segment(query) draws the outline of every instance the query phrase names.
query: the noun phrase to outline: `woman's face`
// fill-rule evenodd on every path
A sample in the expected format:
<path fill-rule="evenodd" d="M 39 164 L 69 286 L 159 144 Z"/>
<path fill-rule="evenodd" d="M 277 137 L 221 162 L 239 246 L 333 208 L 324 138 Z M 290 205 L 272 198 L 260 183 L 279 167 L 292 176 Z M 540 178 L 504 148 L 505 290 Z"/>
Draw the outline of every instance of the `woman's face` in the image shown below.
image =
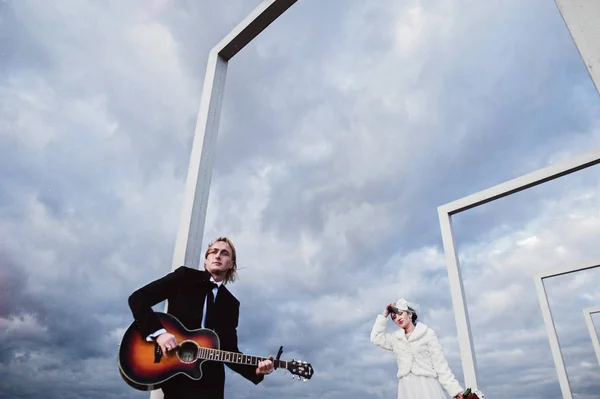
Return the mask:
<path fill-rule="evenodd" d="M 412 318 L 412 313 L 404 311 L 400 311 L 400 313 L 398 314 L 392 313 L 391 316 L 393 321 L 401 328 L 405 329 L 409 327 L 412 323 L 411 316 Z"/>

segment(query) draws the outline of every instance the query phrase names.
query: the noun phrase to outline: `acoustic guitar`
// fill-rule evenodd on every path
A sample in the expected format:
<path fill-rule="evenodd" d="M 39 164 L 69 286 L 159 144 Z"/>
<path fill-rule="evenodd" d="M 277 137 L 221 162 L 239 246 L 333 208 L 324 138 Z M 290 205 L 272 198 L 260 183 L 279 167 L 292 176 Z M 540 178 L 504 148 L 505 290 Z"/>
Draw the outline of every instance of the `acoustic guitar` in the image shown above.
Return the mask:
<path fill-rule="evenodd" d="M 257 366 L 259 362 L 269 358 L 219 350 L 219 338 L 216 333 L 209 329 L 187 330 L 178 319 L 167 313 L 156 312 L 160 321 L 167 331 L 174 335 L 179 343 L 178 347 L 168 352 L 168 357 L 164 357 L 160 346 L 154 341 L 149 342 L 141 334 L 135 323 L 131 324 L 124 334 L 118 352 L 118 365 L 121 376 L 133 388 L 144 391 L 159 389 L 163 383 L 178 374 L 182 374 L 194 380 L 202 379 L 202 364 L 206 361 L 214 361 L 226 363 L 233 363 Z M 309 363 L 295 360 L 289 361 L 279 360 L 282 349 L 281 347 L 274 361 L 274 368 L 285 368 L 292 374 L 305 381 L 311 378 L 315 372 Z"/>

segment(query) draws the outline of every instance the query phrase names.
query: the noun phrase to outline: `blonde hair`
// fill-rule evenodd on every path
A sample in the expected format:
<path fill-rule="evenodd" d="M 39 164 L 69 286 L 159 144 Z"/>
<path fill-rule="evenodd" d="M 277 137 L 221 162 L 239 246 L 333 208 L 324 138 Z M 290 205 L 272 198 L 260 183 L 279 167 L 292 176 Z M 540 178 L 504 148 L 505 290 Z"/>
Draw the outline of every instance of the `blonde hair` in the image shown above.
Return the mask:
<path fill-rule="evenodd" d="M 226 237 L 222 236 L 215 239 L 209 244 L 205 254 L 205 259 L 207 258 L 210 250 L 213 245 L 218 242 L 224 242 L 230 246 L 231 250 L 232 266 L 226 273 L 223 283 L 224 284 L 235 281 L 237 274 L 237 268 L 236 251 L 235 247 L 230 239 Z"/>

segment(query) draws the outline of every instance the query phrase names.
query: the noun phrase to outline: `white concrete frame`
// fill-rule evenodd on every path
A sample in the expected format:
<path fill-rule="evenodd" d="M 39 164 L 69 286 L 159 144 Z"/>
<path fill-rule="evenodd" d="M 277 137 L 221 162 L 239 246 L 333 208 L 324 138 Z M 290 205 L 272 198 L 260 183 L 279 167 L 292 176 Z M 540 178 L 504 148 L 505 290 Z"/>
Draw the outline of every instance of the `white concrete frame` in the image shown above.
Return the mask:
<path fill-rule="evenodd" d="M 451 222 L 451 216 L 467 210 L 510 195 L 591 166 L 600 162 L 600 151 L 595 151 L 550 167 L 546 168 L 515 179 L 439 207 L 438 213 L 449 278 L 452 299 L 464 376 L 466 386 L 477 387 L 477 365 L 473 345 L 467 306 L 464 294 L 463 282 L 453 236 Z M 598 23 L 600 19 L 600 0 L 554 0 L 558 8 L 597 90 L 600 94 L 600 31 Z"/>
<path fill-rule="evenodd" d="M 596 306 L 598 307 L 586 308 L 583 311 L 585 320 L 587 325 L 594 349 L 599 364 L 600 366 L 600 342 L 598 337 L 598 333 L 593 322 L 592 318 L 592 314 L 596 313 L 600 313 L 600 306 Z"/>
<path fill-rule="evenodd" d="M 203 256 L 202 242 L 214 160 L 216 149 L 220 116 L 224 92 L 228 62 L 240 51 L 296 2 L 298 0 L 265 0 L 257 7 L 240 23 L 216 45 L 209 52 L 203 87 L 190 158 L 178 229 L 172 262 L 171 271 L 181 266 L 199 267 Z M 150 399 L 163 399 L 162 389 L 151 391 Z M 168 302 L 165 306 L 165 313 L 168 309 Z"/>
<path fill-rule="evenodd" d="M 600 264 L 596 263 L 579 267 L 568 267 L 542 273 L 533 277 L 548 337 L 552 354 L 556 369 L 563 398 L 568 399 L 572 399 L 572 393 L 568 377 L 564 363 L 556 329 L 549 304 L 544 284 L 544 279 L 600 267 Z"/>
<path fill-rule="evenodd" d="M 438 213 L 451 293 L 465 383 L 469 387 L 478 387 L 476 371 L 477 367 L 466 300 L 464 292 L 463 282 L 452 230 L 451 217 L 459 213 L 530 188 L 600 163 L 600 149 L 536 171 L 444 205 L 438 207 Z"/>
<path fill-rule="evenodd" d="M 172 264 L 172 271 L 181 265 L 198 266 L 203 258 L 202 241 L 216 147 L 228 62 L 241 50 L 298 0 L 265 0 L 255 9 L 223 39 L 211 49 L 209 53 L 203 88 L 192 147 L 179 224 Z"/>

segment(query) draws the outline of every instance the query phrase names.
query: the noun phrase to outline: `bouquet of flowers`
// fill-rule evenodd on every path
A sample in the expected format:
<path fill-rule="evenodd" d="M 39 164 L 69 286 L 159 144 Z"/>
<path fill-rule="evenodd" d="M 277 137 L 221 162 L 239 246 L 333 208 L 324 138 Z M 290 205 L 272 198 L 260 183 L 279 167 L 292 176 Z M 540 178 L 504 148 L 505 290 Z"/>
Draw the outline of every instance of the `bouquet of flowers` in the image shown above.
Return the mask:
<path fill-rule="evenodd" d="M 475 388 L 467 388 L 463 394 L 463 399 L 484 399 L 484 395 L 482 392 Z"/>

